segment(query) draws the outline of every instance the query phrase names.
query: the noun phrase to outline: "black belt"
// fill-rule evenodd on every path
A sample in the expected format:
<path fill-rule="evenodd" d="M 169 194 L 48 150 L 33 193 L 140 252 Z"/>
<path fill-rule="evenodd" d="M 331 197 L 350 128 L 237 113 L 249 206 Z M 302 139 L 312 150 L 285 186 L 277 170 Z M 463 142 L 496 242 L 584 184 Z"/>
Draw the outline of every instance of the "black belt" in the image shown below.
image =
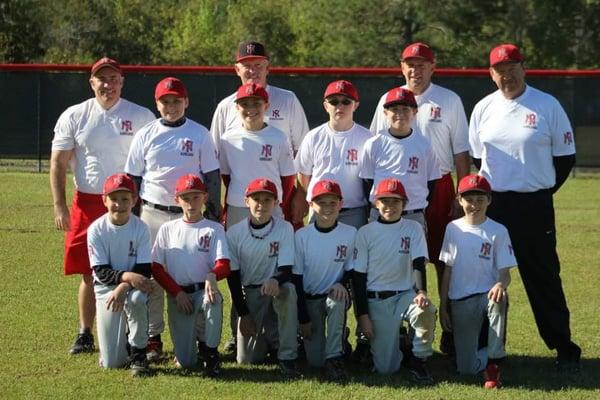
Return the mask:
<path fill-rule="evenodd" d="M 261 288 L 262 286 L 262 284 L 252 284 L 250 285 L 244 285 L 244 288 L 254 289 Z"/>
<path fill-rule="evenodd" d="M 195 293 L 196 292 L 200 290 L 204 290 L 205 286 L 205 283 L 203 282 L 199 282 L 201 283 L 197 283 L 189 285 L 184 286 L 180 286 L 183 291 L 189 294 Z"/>
<path fill-rule="evenodd" d="M 311 300 L 322 299 L 327 297 L 328 295 L 328 293 L 318 294 L 313 294 L 305 293 L 305 298 Z"/>
<path fill-rule="evenodd" d="M 143 203 L 148 206 L 155 209 L 162 211 L 171 212 L 169 213 L 179 214 L 183 213 L 183 209 L 181 207 L 175 206 L 166 206 L 149 202 L 146 200 L 142 200 Z"/>
<path fill-rule="evenodd" d="M 408 291 L 406 290 L 404 291 L 367 291 L 367 297 L 373 299 L 371 298 L 385 299 Z"/>
<path fill-rule="evenodd" d="M 423 209 L 416 209 L 412 210 L 404 210 L 401 215 L 407 215 L 412 214 L 421 213 L 425 210 Z"/>

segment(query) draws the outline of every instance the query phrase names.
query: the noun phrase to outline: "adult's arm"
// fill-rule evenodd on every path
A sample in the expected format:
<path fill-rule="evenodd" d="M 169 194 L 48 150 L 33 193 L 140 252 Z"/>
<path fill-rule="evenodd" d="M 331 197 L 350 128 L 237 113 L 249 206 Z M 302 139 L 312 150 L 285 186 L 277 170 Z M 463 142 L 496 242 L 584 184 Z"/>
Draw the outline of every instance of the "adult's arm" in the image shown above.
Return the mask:
<path fill-rule="evenodd" d="M 66 177 L 69 161 L 73 154 L 73 150 L 53 150 L 51 154 L 50 167 L 50 183 L 53 200 L 54 218 L 55 226 L 57 229 L 66 231 L 70 230 L 70 216 L 66 201 Z"/>

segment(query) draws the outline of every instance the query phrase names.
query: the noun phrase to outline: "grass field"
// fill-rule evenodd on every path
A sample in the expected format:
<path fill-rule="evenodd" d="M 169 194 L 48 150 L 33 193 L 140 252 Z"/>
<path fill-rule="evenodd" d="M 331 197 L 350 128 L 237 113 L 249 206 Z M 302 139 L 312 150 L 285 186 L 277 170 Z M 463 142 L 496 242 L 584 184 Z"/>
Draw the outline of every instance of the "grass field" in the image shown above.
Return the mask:
<path fill-rule="evenodd" d="M 554 353 L 546 349 L 538 334 L 517 271 L 513 272 L 507 346 L 509 357 L 503 368 L 504 390 L 487 392 L 481 386 L 480 377 L 466 378 L 456 376 L 450 361 L 436 353 L 430 363 L 436 383 L 426 388 L 413 384 L 405 371 L 389 377 L 376 376 L 357 366 L 351 366 L 352 380 L 344 386 L 320 382 L 317 373 L 308 372 L 305 379 L 291 383 L 281 381 L 276 366 L 248 368 L 225 362 L 223 377 L 217 380 L 202 379 L 198 370 L 185 375 L 168 364 L 158 366 L 156 375 L 148 379 L 134 380 L 123 370 L 105 371 L 98 367 L 98 354 L 73 357 L 66 354 L 77 330 L 76 293 L 79 278 L 62 276 L 62 234 L 53 229 L 51 200 L 47 174 L 3 172 L 0 176 L 3 190 L 0 197 L 0 398 L 66 398 L 226 398 L 366 399 L 406 398 L 442 399 L 600 399 L 600 287 L 600 176 L 588 175 L 570 179 L 555 198 L 563 283 L 571 311 L 573 336 L 583 349 L 583 372 L 577 376 L 557 376 L 553 369 Z M 430 288 L 435 287 L 433 270 L 430 270 Z M 167 349 L 172 349 L 168 334 L 165 335 Z M 223 291 L 228 299 L 228 292 L 224 284 Z M 224 330 L 223 343 L 229 334 Z"/>

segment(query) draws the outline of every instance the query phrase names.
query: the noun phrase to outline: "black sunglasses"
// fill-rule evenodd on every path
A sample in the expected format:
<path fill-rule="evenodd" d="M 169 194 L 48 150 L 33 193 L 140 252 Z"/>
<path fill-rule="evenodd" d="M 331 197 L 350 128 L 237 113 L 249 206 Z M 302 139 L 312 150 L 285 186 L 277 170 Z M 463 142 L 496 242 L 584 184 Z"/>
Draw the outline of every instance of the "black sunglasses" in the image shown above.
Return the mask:
<path fill-rule="evenodd" d="M 327 101 L 330 105 L 335 106 L 339 105 L 340 103 L 344 105 L 349 105 L 353 102 L 349 99 L 345 99 L 341 100 L 335 99 L 331 99 L 333 100 L 327 100 Z"/>

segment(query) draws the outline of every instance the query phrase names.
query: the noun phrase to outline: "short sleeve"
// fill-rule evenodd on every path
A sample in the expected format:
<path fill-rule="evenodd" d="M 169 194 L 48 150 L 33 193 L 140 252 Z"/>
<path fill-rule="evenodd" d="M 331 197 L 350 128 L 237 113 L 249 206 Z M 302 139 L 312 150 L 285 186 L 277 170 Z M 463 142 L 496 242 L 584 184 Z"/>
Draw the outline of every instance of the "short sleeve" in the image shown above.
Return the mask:
<path fill-rule="evenodd" d="M 495 258 L 494 263 L 498 270 L 512 267 L 517 265 L 516 258 L 515 258 L 513 249 L 507 229 L 503 225 L 501 230 L 494 240 L 494 245 L 495 249 L 494 254 Z"/>
<path fill-rule="evenodd" d="M 455 94 L 452 97 L 452 120 L 450 130 L 452 150 L 454 155 L 465 152 L 469 150 L 469 132 L 467 119 L 463 104 L 459 96 Z"/>
<path fill-rule="evenodd" d="M 365 229 L 361 228 L 357 232 L 353 254 L 353 269 L 358 272 L 367 273 L 368 267 L 368 250 L 367 233 Z"/>
<path fill-rule="evenodd" d="M 375 110 L 375 111 L 369 130 L 373 133 L 371 134 L 376 134 L 382 130 L 388 129 L 387 122 L 385 116 L 383 107 L 384 101 L 386 94 L 384 94 L 380 99 Z"/>
<path fill-rule="evenodd" d="M 302 275 L 304 271 L 304 259 L 303 248 L 302 231 L 296 232 L 294 240 L 295 244 L 295 261 L 292 269 L 293 273 L 298 275 Z"/>
<path fill-rule="evenodd" d="M 238 242 L 238 237 L 237 230 L 233 227 L 226 232 L 226 236 L 229 250 L 230 267 L 231 271 L 240 270 L 240 260 Z"/>
<path fill-rule="evenodd" d="M 290 135 L 292 148 L 294 152 L 298 151 L 304 138 L 306 134 L 309 130 L 309 126 L 303 107 L 298 99 L 295 94 L 292 94 L 292 98 L 290 110 Z"/>
<path fill-rule="evenodd" d="M 106 247 L 98 228 L 97 229 L 98 225 L 92 224 L 88 230 L 87 235 L 88 253 L 90 262 L 90 266 L 106 265 L 110 264 L 109 254 Z"/>
<path fill-rule="evenodd" d="M 213 241 L 211 250 L 213 258 L 216 261 L 222 259 L 229 259 L 229 250 L 227 240 L 224 229 L 220 224 L 214 223 L 215 240 Z"/>
<path fill-rule="evenodd" d="M 313 174 L 314 161 L 313 158 L 313 148 L 311 141 L 312 138 L 309 134 L 306 139 L 302 143 L 298 152 L 295 159 L 295 165 L 298 172 L 305 175 L 310 176 Z"/>
<path fill-rule="evenodd" d="M 469 126 L 469 139 L 470 153 L 473 158 L 481 159 L 482 157 L 483 150 L 479 135 L 479 129 L 480 107 L 476 105 L 472 113 Z"/>
<path fill-rule="evenodd" d="M 204 139 L 200 151 L 200 172 L 204 174 L 215 170 L 219 169 L 219 162 L 217 157 L 217 153 L 212 139 L 208 131 L 203 127 L 201 127 L 202 132 Z"/>
<path fill-rule="evenodd" d="M 160 264 L 167 268 L 168 268 L 166 261 L 167 236 L 166 225 L 163 224 L 159 229 L 154 243 L 152 249 L 152 261 Z"/>
<path fill-rule="evenodd" d="M 136 262 L 139 264 L 152 263 L 152 246 L 150 234 L 148 225 L 144 222 L 138 219 L 139 226 L 139 230 L 138 245 Z"/>
<path fill-rule="evenodd" d="M 375 173 L 375 163 L 376 161 L 373 153 L 373 147 L 375 136 L 365 143 L 360 162 L 359 171 L 359 177 L 363 179 L 374 179 Z"/>
<path fill-rule="evenodd" d="M 142 128 L 133 138 L 128 154 L 124 170 L 127 173 L 134 176 L 143 176 L 145 171 L 145 162 L 144 139 L 146 135 L 146 130 Z"/>
<path fill-rule="evenodd" d="M 427 244 L 425 237 L 424 231 L 419 223 L 415 222 L 413 230 L 411 248 L 411 259 L 414 260 L 421 257 L 426 257 L 424 258 L 429 259 Z M 413 220 L 409 222 L 414 222 Z"/>
<path fill-rule="evenodd" d="M 279 218 L 277 221 L 278 222 L 285 224 L 283 236 L 279 246 L 278 267 L 285 266 L 294 265 L 295 259 L 295 242 L 293 226 L 288 222 Z"/>
<path fill-rule="evenodd" d="M 73 117 L 72 109 L 70 108 L 61 114 L 54 128 L 54 137 L 52 143 L 52 150 L 65 151 L 71 150 L 75 148 L 75 135 L 77 127 Z"/>
<path fill-rule="evenodd" d="M 452 226 L 449 224 L 446 228 L 444 237 L 442 245 L 439 256 L 439 260 L 443 262 L 450 267 L 454 265 L 457 253 L 456 243 L 454 243 L 452 234 L 453 232 Z"/>
<path fill-rule="evenodd" d="M 552 156 L 562 156 L 575 154 L 575 147 L 574 136 L 572 128 L 565 111 L 558 101 L 559 100 L 554 99 L 550 123 L 550 126 L 552 138 Z"/>

